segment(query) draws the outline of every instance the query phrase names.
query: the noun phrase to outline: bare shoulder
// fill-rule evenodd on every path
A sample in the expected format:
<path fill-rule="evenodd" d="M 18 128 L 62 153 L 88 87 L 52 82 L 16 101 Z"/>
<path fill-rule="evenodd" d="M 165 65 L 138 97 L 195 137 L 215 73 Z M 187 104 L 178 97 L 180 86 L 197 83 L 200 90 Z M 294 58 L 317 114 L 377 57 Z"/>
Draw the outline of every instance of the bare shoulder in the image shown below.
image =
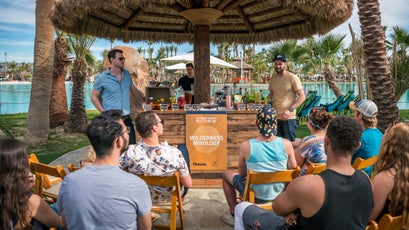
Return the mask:
<path fill-rule="evenodd" d="M 287 190 L 291 190 L 290 189 L 299 194 L 311 195 L 311 191 L 312 192 L 316 193 L 318 191 L 324 187 L 324 183 L 322 179 L 319 175 L 303 175 L 305 176 L 300 176 L 296 178 L 290 183 L 289 184 Z"/>

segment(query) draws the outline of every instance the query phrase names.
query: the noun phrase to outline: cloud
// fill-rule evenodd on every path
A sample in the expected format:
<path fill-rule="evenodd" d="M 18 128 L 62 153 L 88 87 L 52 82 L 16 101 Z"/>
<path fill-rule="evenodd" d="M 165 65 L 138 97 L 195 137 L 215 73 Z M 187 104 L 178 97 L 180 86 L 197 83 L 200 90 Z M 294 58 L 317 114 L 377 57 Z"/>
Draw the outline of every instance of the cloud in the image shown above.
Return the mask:
<path fill-rule="evenodd" d="M 0 20 L 2 23 L 17 24 L 35 25 L 35 1 L 31 0 L 6 1 L 2 0 L 0 2 L 0 8 L 2 9 L 0 15 Z"/>
<path fill-rule="evenodd" d="M 34 41 L 23 41 L 7 40 L 0 40 L 1 45 L 8 46 L 19 46 L 30 47 L 34 47 Z"/>
<path fill-rule="evenodd" d="M 1 25 L 1 22 L 0 24 L 0 31 L 4 31 L 10 33 L 17 33 L 28 34 L 32 35 L 34 31 L 34 28 L 30 29 L 29 29 L 22 27 L 17 27 L 14 25 Z"/>

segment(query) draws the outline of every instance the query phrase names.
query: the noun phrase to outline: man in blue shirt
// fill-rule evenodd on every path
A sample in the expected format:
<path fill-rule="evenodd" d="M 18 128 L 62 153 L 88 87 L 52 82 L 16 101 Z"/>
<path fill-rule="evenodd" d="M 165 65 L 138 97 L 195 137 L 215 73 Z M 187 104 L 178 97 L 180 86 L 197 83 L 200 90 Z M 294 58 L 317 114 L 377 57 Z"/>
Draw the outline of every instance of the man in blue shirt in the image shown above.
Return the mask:
<path fill-rule="evenodd" d="M 363 159 L 367 159 L 377 155 L 379 151 L 382 140 L 382 133 L 377 127 L 377 117 L 378 109 L 376 105 L 373 101 L 365 99 L 358 100 L 360 101 L 350 103 L 349 106 L 354 112 L 354 117 L 358 122 L 364 129 L 360 140 L 361 144 L 360 149 L 356 150 L 352 158 L 352 164 L 359 157 Z M 373 166 L 368 167 L 362 170 L 367 173 L 369 177 L 373 170 Z"/>
<path fill-rule="evenodd" d="M 118 49 L 114 49 L 108 52 L 108 59 L 110 63 L 110 67 L 97 76 L 95 83 L 92 90 L 91 101 L 97 110 L 101 112 L 108 110 L 115 110 L 117 109 L 122 110 L 122 118 L 126 126 L 130 127 L 129 144 L 134 144 L 136 143 L 134 127 L 130 115 L 130 91 L 132 84 L 132 79 L 129 71 L 124 68 L 125 58 L 123 55 L 123 51 Z"/>

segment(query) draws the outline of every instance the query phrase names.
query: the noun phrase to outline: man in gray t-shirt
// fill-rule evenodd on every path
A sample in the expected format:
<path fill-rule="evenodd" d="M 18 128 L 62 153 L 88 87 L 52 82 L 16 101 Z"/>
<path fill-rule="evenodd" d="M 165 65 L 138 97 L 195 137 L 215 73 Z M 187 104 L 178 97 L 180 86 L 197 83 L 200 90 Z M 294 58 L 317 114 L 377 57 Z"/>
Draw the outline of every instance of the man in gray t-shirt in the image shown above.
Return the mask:
<path fill-rule="evenodd" d="M 67 175 L 64 179 L 61 186 L 57 203 L 57 208 L 62 214 L 64 225 L 70 229 L 139 229 L 148 230 L 152 228 L 151 215 L 151 209 L 152 205 L 148 188 L 145 182 L 136 176 L 119 169 L 118 164 L 119 155 L 128 148 L 129 135 L 129 131 L 122 121 L 120 112 L 115 112 L 108 115 L 101 114 L 94 119 L 87 128 L 87 135 L 96 153 L 96 160 L 94 165 L 88 166 Z"/>

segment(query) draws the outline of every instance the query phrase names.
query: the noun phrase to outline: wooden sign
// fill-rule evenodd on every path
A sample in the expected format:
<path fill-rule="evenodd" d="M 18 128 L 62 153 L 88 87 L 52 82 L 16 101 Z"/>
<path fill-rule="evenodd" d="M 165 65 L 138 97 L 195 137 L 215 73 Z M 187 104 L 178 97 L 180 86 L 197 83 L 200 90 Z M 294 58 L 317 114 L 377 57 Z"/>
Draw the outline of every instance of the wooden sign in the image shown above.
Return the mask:
<path fill-rule="evenodd" d="M 186 143 L 189 154 L 190 162 L 190 169 L 193 170 L 216 171 L 226 169 L 227 159 L 227 115 L 225 111 L 190 111 L 186 113 Z"/>

